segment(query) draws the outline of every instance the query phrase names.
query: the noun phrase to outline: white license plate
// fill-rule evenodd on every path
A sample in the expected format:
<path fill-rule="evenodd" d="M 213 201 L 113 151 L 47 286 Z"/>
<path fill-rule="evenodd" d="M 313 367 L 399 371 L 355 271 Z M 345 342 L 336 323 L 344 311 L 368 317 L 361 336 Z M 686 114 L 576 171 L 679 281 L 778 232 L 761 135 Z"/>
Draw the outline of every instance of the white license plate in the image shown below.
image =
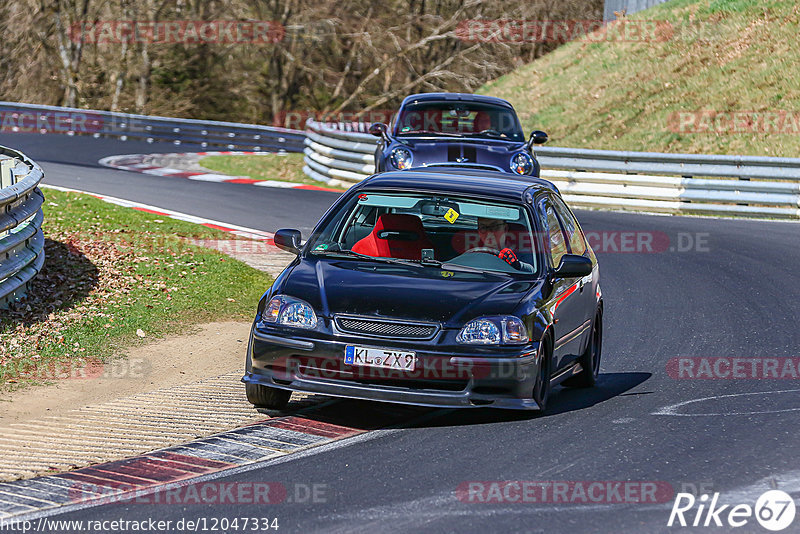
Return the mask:
<path fill-rule="evenodd" d="M 414 371 L 416 359 L 414 352 L 354 346 L 346 346 L 345 351 L 345 363 L 349 365 L 375 367 L 408 371 Z"/>

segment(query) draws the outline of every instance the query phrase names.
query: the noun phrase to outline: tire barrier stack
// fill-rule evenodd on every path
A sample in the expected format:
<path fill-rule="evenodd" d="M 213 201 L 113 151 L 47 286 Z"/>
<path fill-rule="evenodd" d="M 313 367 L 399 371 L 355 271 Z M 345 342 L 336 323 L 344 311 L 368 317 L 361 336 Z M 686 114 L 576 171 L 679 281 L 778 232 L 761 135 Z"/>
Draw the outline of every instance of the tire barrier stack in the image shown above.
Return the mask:
<path fill-rule="evenodd" d="M 43 170 L 22 153 L 0 146 L 0 308 L 7 307 L 9 303 L 23 296 L 27 291 L 34 276 L 39 273 L 44 263 L 44 237 L 42 231 L 43 213 L 41 208 L 44 200 L 44 196 L 38 186 L 43 178 Z"/>

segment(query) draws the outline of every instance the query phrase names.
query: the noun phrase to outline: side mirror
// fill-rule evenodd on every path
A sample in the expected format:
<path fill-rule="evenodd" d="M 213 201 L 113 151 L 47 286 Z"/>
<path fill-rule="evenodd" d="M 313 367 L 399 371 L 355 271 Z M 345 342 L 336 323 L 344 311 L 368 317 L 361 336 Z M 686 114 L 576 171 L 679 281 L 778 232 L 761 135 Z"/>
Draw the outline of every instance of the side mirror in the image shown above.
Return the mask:
<path fill-rule="evenodd" d="M 554 272 L 555 275 L 562 278 L 571 278 L 587 276 L 592 273 L 592 261 L 587 257 L 571 254 L 565 254 L 562 258 L 559 265 Z"/>
<path fill-rule="evenodd" d="M 536 130 L 531 133 L 530 140 L 530 145 L 538 145 L 546 143 L 549 139 L 548 134 L 540 130 Z"/>
<path fill-rule="evenodd" d="M 300 254 L 301 231 L 294 229 L 280 229 L 275 234 L 273 239 L 276 246 L 281 249 L 294 254 Z"/>
<path fill-rule="evenodd" d="M 387 125 L 382 123 L 374 123 L 369 126 L 368 132 L 372 135 L 376 137 L 385 137 L 387 133 L 388 129 Z"/>

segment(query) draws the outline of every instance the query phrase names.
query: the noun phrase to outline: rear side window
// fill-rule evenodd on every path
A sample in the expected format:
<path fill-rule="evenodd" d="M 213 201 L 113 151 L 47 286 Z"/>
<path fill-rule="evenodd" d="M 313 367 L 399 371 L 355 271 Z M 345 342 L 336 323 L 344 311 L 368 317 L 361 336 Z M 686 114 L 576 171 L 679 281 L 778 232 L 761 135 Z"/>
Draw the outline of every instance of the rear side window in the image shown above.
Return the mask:
<path fill-rule="evenodd" d="M 554 196 L 552 199 L 557 213 L 563 223 L 572 254 L 581 255 L 585 254 L 587 247 L 585 238 L 575 218 L 560 198 Z"/>
<path fill-rule="evenodd" d="M 567 253 L 566 236 L 552 205 L 548 202 L 544 204 L 547 226 L 549 247 L 552 264 L 555 268 L 559 265 L 562 257 Z"/>

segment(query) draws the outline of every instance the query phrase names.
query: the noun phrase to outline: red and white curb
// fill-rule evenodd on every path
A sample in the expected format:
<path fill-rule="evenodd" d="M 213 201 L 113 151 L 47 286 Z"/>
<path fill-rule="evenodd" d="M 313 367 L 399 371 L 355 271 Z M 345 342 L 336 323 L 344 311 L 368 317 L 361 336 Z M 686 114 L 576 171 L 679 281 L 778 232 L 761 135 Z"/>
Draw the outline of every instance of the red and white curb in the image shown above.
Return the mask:
<path fill-rule="evenodd" d="M 158 450 L 141 456 L 92 466 L 65 473 L 0 484 L 0 520 L 15 521 L 40 512 L 89 506 L 109 502 L 142 502 L 143 497 L 179 484 L 207 478 L 211 475 L 232 470 L 326 444 L 366 432 L 358 429 L 296 416 L 285 416 L 268 420 L 180 445 Z M 286 493 L 281 491 L 280 484 L 271 484 L 272 494 L 268 503 L 281 503 Z"/>
<path fill-rule="evenodd" d="M 179 157 L 227 155 L 262 155 L 273 154 L 269 152 L 223 151 L 216 152 L 180 153 L 150 154 L 134 154 L 110 156 L 100 159 L 98 163 L 107 167 L 146 174 L 161 176 L 183 178 L 200 181 L 227 183 L 248 184 L 263 187 L 270 187 L 330 191 L 341 192 L 341 190 L 327 187 L 274 180 L 258 180 L 241 177 L 233 177 L 221 174 L 185 170 L 167 167 L 155 166 L 145 161 L 155 157 Z"/>
<path fill-rule="evenodd" d="M 112 204 L 130 208 L 144 212 L 193 223 L 230 233 L 238 236 L 254 240 L 265 241 L 269 244 L 273 243 L 273 233 L 231 224 L 179 212 L 167 209 L 110 196 L 96 194 L 90 192 L 46 184 L 42 184 L 41 187 L 60 191 L 85 194 Z"/>

